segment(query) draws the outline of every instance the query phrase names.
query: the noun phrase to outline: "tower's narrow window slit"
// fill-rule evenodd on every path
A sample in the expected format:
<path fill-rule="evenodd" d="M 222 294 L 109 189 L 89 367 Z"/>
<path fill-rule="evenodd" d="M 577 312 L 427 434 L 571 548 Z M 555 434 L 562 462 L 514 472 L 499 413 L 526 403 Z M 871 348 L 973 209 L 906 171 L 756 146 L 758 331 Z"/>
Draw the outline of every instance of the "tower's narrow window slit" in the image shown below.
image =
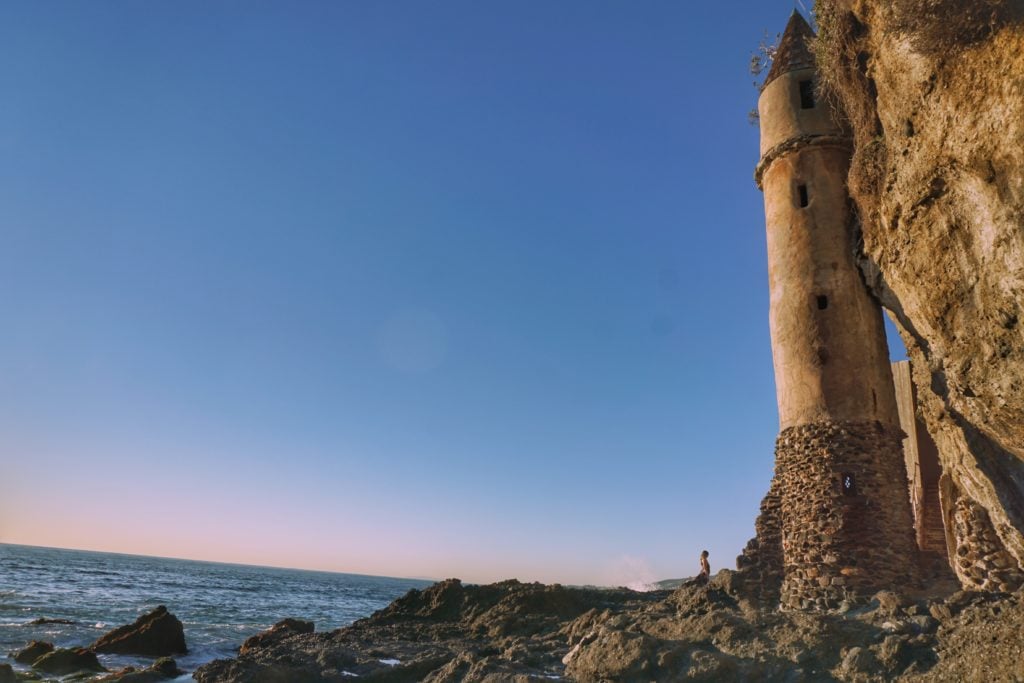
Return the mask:
<path fill-rule="evenodd" d="M 817 307 L 819 310 L 823 310 L 827 309 L 828 305 L 828 297 L 824 295 L 818 295 L 816 298 Z"/>
<path fill-rule="evenodd" d="M 799 89 L 801 108 L 806 109 L 814 108 L 815 104 L 814 93 L 814 84 L 812 80 L 801 80 L 799 83 Z"/>
<path fill-rule="evenodd" d="M 807 207 L 809 203 L 809 199 L 807 187 L 805 184 L 802 184 L 797 186 L 798 194 L 798 203 L 801 208 Z"/>

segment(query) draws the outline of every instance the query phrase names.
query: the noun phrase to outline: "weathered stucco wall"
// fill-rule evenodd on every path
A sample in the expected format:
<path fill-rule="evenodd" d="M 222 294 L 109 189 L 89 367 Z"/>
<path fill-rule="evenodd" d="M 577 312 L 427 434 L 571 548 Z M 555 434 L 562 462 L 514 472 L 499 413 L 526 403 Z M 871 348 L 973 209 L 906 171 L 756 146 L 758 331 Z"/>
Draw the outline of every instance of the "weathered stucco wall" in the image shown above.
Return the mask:
<path fill-rule="evenodd" d="M 852 218 L 845 184 L 851 147 L 822 101 L 810 108 L 801 107 L 799 82 L 813 81 L 814 69 L 799 69 L 781 75 L 766 86 L 759 100 L 763 157 L 757 172 L 765 197 L 770 298 L 770 326 L 781 427 L 831 420 L 876 420 L 895 426 L 898 421 L 880 307 L 868 294 L 854 260 L 854 247 L 849 230 Z"/>
<path fill-rule="evenodd" d="M 818 101 L 814 107 L 802 107 L 800 81 L 808 82 L 813 96 L 817 71 L 812 67 L 797 69 L 780 74 L 764 87 L 758 101 L 758 116 L 760 128 L 760 155 L 770 161 L 773 157 L 773 152 L 791 141 L 804 139 L 810 136 L 839 136 L 845 139 L 848 132 L 840 126 L 829 108 Z"/>
<path fill-rule="evenodd" d="M 818 0 L 819 41 L 815 52 L 824 75 L 851 121 L 855 143 L 849 183 L 860 216 L 863 244 L 861 265 L 875 293 L 896 316 L 911 360 L 923 416 L 938 448 L 943 467 L 946 498 L 960 502 L 961 532 L 979 525 L 962 520 L 986 518 L 998 542 L 1020 565 L 1024 560 L 1024 324 L 1021 307 L 1024 294 L 1024 2 L 1016 0 Z M 994 550 L 978 547 L 970 553 L 991 556 Z M 973 501 L 986 515 L 967 514 Z"/>

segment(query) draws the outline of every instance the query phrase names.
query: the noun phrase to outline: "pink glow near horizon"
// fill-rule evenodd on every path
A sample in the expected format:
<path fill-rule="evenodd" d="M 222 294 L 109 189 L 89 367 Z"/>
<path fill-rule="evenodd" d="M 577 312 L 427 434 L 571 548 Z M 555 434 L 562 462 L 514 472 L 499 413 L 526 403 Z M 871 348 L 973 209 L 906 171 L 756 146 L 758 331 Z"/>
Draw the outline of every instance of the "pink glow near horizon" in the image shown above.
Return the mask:
<path fill-rule="evenodd" d="M 487 582 L 515 578 L 525 581 L 638 586 L 657 579 L 693 574 L 684 567 L 658 574 L 648 561 L 636 555 L 595 556 L 594 549 L 568 543 L 562 548 L 535 546 L 499 535 L 473 541 L 473 530 L 429 521 L 413 529 L 386 519 L 377 524 L 358 515 L 358 509 L 328 518 L 283 499 L 266 501 L 254 507 L 241 507 L 238 500 L 224 500 L 209 506 L 173 485 L 165 487 L 119 486 L 104 488 L 82 475 L 79 490 L 43 495 L 25 487 L 0 486 L 0 542 L 140 555 L 398 577 L 439 579 L 455 577 L 472 582 Z"/>

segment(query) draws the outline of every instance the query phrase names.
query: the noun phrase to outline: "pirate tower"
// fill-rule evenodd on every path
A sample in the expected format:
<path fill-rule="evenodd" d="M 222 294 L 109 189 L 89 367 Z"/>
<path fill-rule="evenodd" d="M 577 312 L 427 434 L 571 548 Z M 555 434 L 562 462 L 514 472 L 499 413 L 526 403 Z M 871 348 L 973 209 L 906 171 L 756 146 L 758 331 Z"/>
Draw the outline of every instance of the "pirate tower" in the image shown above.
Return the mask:
<path fill-rule="evenodd" d="M 880 306 L 869 294 L 854 260 L 853 221 L 846 185 L 851 147 L 845 126 L 835 120 L 832 108 L 818 98 L 813 57 L 807 45 L 814 32 L 796 11 L 788 22 L 759 99 L 761 158 L 754 175 L 764 194 L 769 265 L 770 323 L 780 425 L 776 448 L 775 473 L 757 525 L 758 536 L 745 554 L 745 563 L 758 565 L 763 578 L 776 582 L 783 605 L 795 608 L 829 608 L 908 581 L 916 558 L 899 421 Z"/>

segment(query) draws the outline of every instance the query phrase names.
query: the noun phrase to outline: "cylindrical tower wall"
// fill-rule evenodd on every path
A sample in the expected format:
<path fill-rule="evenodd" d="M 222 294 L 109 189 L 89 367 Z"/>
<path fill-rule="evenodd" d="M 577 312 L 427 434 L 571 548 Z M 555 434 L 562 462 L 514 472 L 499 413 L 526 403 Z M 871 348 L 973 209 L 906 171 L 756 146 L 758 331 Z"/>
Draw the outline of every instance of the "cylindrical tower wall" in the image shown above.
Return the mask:
<path fill-rule="evenodd" d="M 770 325 L 781 428 L 830 420 L 878 421 L 891 426 L 899 423 L 880 306 L 868 294 L 855 263 L 850 234 L 851 215 L 846 184 L 850 153 L 843 126 L 834 119 L 831 108 L 818 99 L 813 68 L 799 68 L 780 74 L 765 86 L 759 99 L 762 162 L 758 172 L 765 199 L 770 295 Z"/>
<path fill-rule="evenodd" d="M 845 183 L 849 157 L 848 147 L 831 144 L 809 144 L 772 161 L 762 176 L 766 212 L 770 299 L 770 325 L 781 428 L 829 420 L 878 421 L 897 427 L 899 423 L 880 306 L 868 293 L 855 262 L 849 227 L 851 219 Z"/>
<path fill-rule="evenodd" d="M 760 153 L 762 157 L 779 145 L 802 137 L 820 135 L 842 135 L 846 132 L 844 126 L 837 122 L 832 114 L 832 110 L 826 103 L 818 101 L 815 85 L 815 69 L 805 68 L 786 72 L 775 78 L 762 89 L 758 102 L 760 133 Z"/>

